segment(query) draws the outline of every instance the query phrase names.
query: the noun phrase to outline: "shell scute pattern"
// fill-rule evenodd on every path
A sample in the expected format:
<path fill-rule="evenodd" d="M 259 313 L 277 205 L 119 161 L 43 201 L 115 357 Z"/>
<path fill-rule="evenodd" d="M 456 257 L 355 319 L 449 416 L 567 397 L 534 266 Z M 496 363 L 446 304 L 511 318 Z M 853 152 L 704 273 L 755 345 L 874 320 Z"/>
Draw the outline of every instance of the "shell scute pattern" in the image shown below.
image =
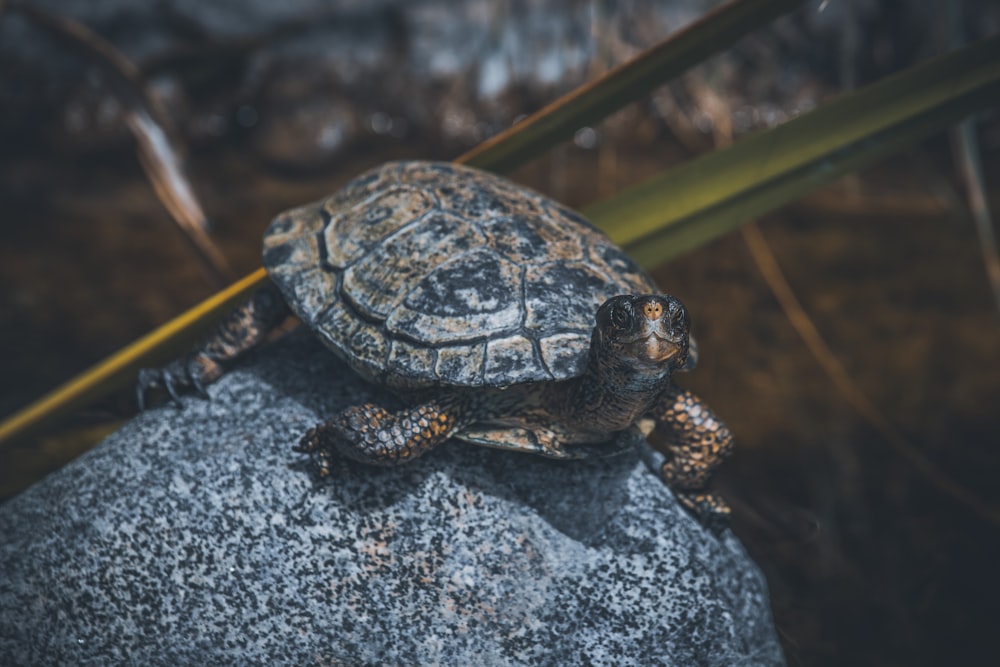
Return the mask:
<path fill-rule="evenodd" d="M 539 340 L 539 347 L 542 360 L 551 375 L 558 378 L 572 377 L 581 373 L 585 362 L 585 355 L 581 355 L 578 349 L 580 341 L 579 333 L 564 333 L 551 335 Z"/>
<path fill-rule="evenodd" d="M 434 210 L 415 223 L 393 235 L 357 260 L 344 270 L 344 293 L 366 317 L 383 320 L 390 315 L 416 283 L 446 261 L 484 243 L 486 238 L 476 227 L 457 217 Z"/>
<path fill-rule="evenodd" d="M 318 205 L 322 207 L 332 216 L 356 205 L 363 204 L 370 196 L 387 191 L 405 180 L 400 178 L 405 163 L 388 163 L 357 176 L 331 195 L 320 201 Z"/>
<path fill-rule="evenodd" d="M 593 323 L 594 314 L 606 298 L 604 294 L 607 284 L 606 276 L 593 267 L 581 262 L 553 262 L 548 264 L 529 267 L 525 276 L 525 298 L 527 314 L 526 326 L 532 329 L 548 332 L 571 330 L 585 332 L 588 342 Z"/>
<path fill-rule="evenodd" d="M 491 246 L 512 261 L 523 264 L 543 263 L 556 258 L 562 260 L 579 260 L 584 258 L 584 250 L 581 237 L 553 225 L 542 218 L 523 214 L 517 214 L 484 221 L 481 226 L 489 237 Z"/>
<path fill-rule="evenodd" d="M 452 210 L 460 210 L 471 220 L 486 220 L 507 214 L 511 212 L 511 205 L 502 197 L 495 193 L 491 193 L 480 190 L 475 190 L 446 186 L 437 188 L 437 193 L 443 205 Z"/>
<path fill-rule="evenodd" d="M 435 349 L 418 345 L 414 345 L 402 340 L 393 340 L 386 364 L 386 372 L 391 376 L 409 378 L 416 385 L 428 382 L 432 382 L 437 379 L 436 370 L 437 355 Z"/>
<path fill-rule="evenodd" d="M 349 349 L 355 352 L 355 356 L 364 363 L 364 368 L 370 372 L 376 381 L 381 380 L 384 373 L 385 363 L 389 353 L 389 342 L 377 328 L 369 325 L 358 327 L 350 337 L 345 340 Z"/>
<path fill-rule="evenodd" d="M 412 387 L 437 385 L 496 386 L 573 377 L 585 366 L 596 307 L 615 294 L 654 292 L 656 288 L 640 269 L 584 218 L 548 199 L 491 174 L 450 164 L 418 162 L 389 163 L 362 176 L 328 199 L 277 218 L 265 236 L 265 265 L 295 312 L 359 373 L 389 386 Z"/>
<path fill-rule="evenodd" d="M 441 264 L 434 272 L 425 276 L 387 320 L 386 327 L 391 332 L 438 345 L 454 344 L 484 338 L 487 332 L 507 332 L 516 330 L 520 326 L 523 310 L 520 294 L 521 290 L 521 269 L 487 248 L 480 248 Z"/>
<path fill-rule="evenodd" d="M 485 372 L 487 377 L 495 378 L 496 384 L 503 386 L 523 382 L 525 378 L 537 378 L 541 373 L 541 367 L 532 342 L 523 336 L 517 335 L 509 337 L 487 341 L 486 351 Z"/>
<path fill-rule="evenodd" d="M 341 299 L 330 299 L 328 305 L 314 319 L 315 327 L 326 342 L 331 342 L 335 333 L 337 340 L 352 338 L 356 331 L 361 328 L 371 326 L 371 324 L 358 318 L 352 307 Z"/>
<path fill-rule="evenodd" d="M 486 353 L 486 341 L 478 343 L 470 343 L 460 346 L 451 346 L 441 347 L 438 351 L 436 364 L 434 370 L 436 377 L 441 378 L 469 378 L 468 384 L 475 386 L 481 384 L 484 373 Z"/>
<path fill-rule="evenodd" d="M 329 267 L 343 269 L 364 256 L 396 232 L 422 218 L 428 211 L 437 208 L 437 203 L 430 193 L 405 187 L 395 187 L 383 193 L 377 193 L 341 212 L 332 212 L 325 228 L 324 239 Z"/>
<path fill-rule="evenodd" d="M 312 231 L 322 224 L 323 218 L 316 206 L 306 206 L 282 214 L 272 224 L 268 231 L 272 242 L 265 246 L 264 263 L 273 279 L 280 284 L 285 284 L 292 293 L 289 299 L 317 312 L 326 308 L 330 302 L 329 295 L 339 292 L 339 275 L 326 271 L 320 258 L 325 255 L 325 248 L 321 241 Z"/>
<path fill-rule="evenodd" d="M 591 243 L 588 250 L 589 264 L 595 267 L 602 275 L 617 276 L 621 283 L 629 287 L 624 293 L 631 291 L 635 293 L 656 292 L 655 286 L 636 263 L 627 255 L 617 247 L 609 243 Z"/>

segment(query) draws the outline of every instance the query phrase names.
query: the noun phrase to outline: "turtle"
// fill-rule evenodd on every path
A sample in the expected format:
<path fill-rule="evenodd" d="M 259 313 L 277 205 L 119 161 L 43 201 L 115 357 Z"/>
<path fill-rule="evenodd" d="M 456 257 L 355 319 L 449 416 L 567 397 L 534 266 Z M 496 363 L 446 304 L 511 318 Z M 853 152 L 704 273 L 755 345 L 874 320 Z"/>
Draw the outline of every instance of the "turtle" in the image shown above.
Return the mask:
<path fill-rule="evenodd" d="M 396 394 L 402 407 L 394 410 L 374 403 L 352 406 L 309 429 L 294 448 L 309 455 L 320 476 L 328 476 L 338 456 L 387 467 L 415 459 L 449 439 L 560 459 L 578 458 L 604 444 L 627 441 L 652 420 L 668 451 L 659 473 L 685 506 L 705 522 L 724 521 L 729 511 L 724 501 L 706 488 L 711 474 L 733 447 L 732 433 L 701 399 L 674 384 L 673 373 L 693 370 L 698 358 L 687 309 L 675 296 L 664 294 L 629 256 L 580 214 L 542 195 L 489 172 L 451 163 L 397 160 L 369 170 L 326 199 L 282 213 L 272 221 L 263 238 L 263 261 L 271 282 L 242 304 L 190 353 L 161 369 L 141 372 L 137 389 L 140 408 L 149 389 L 161 385 L 177 403 L 182 389 L 208 396 L 204 386 L 218 378 L 239 355 L 260 343 L 292 312 L 359 376 Z"/>

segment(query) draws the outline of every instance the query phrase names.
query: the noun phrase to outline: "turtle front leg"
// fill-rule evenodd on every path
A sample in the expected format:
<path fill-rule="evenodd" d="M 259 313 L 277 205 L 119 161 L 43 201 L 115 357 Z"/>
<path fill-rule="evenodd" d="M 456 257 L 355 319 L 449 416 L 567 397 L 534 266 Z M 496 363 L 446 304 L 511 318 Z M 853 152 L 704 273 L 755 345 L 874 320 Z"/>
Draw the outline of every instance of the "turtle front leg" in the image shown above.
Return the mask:
<path fill-rule="evenodd" d="M 301 440 L 295 450 L 312 455 L 321 476 L 329 475 L 334 454 L 339 454 L 364 463 L 386 466 L 395 466 L 416 458 L 447 440 L 462 424 L 462 406 L 458 400 L 444 398 L 429 401 L 394 413 L 371 403 L 349 408 L 333 418 L 310 429 Z"/>
<path fill-rule="evenodd" d="M 228 364 L 266 339 L 269 333 L 285 321 L 289 315 L 289 310 L 275 286 L 269 283 L 255 292 L 249 299 L 239 305 L 204 337 L 193 351 L 161 368 L 140 370 L 136 385 L 136 398 L 140 411 L 146 407 L 146 393 L 156 387 L 162 387 L 176 405 L 181 406 L 180 392 L 193 388 L 202 398 L 207 398 L 205 386 L 222 376 Z"/>
<path fill-rule="evenodd" d="M 704 523 L 711 525 L 724 525 L 730 513 L 728 505 L 718 496 L 708 491 L 707 487 L 711 474 L 731 452 L 733 445 L 732 433 L 722 420 L 700 399 L 689 391 L 677 390 L 666 395 L 653 415 L 657 422 L 657 431 L 666 439 L 671 457 L 661 468 L 662 479 L 676 492 L 678 499 Z"/>

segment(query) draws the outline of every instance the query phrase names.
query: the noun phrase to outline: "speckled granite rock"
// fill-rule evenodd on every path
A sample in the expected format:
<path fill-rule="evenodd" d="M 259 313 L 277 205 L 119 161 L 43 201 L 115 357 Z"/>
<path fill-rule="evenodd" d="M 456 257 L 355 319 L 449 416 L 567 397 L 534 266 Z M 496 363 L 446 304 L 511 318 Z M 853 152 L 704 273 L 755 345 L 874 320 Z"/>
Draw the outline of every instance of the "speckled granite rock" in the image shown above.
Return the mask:
<path fill-rule="evenodd" d="M 771 622 L 764 580 L 731 534 L 719 541 L 686 515 L 636 452 L 596 461 L 566 463 L 452 443 L 407 466 L 390 471 L 349 464 L 332 483 L 316 483 L 289 446 L 321 415 L 358 398 L 359 389 L 342 366 L 307 336 L 299 333 L 261 353 L 212 388 L 213 401 L 190 400 L 183 413 L 166 406 L 139 416 L 93 451 L 0 508 L 0 664 L 136 664 L 147 665 L 274 664 L 471 665 L 779 665 L 783 661 Z"/>

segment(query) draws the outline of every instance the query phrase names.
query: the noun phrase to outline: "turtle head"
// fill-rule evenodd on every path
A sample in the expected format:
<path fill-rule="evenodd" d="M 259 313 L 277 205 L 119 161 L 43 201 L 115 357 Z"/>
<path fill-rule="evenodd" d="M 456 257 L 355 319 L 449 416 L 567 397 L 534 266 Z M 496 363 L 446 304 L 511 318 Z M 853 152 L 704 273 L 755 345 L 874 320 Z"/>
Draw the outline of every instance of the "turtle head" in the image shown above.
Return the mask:
<path fill-rule="evenodd" d="M 591 353 L 617 366 L 624 366 L 643 375 L 671 375 L 672 371 L 687 368 L 690 343 L 690 319 L 687 311 L 680 301 L 670 295 L 621 295 L 610 298 L 598 309 L 591 347 Z"/>

